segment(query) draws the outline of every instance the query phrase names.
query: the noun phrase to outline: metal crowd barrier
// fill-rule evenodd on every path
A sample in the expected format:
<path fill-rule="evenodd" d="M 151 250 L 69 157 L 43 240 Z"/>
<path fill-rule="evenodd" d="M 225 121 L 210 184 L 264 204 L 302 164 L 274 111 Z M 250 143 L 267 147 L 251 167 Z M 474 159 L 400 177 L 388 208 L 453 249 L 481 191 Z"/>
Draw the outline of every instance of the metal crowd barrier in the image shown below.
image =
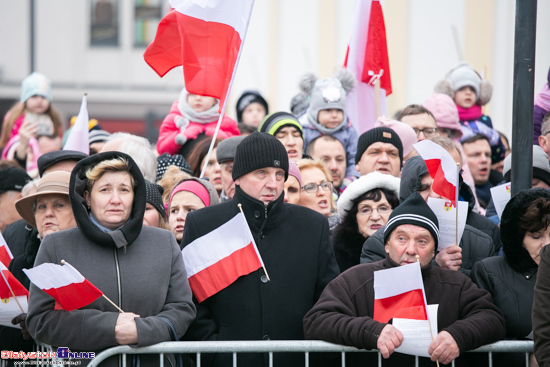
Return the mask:
<path fill-rule="evenodd" d="M 96 355 L 88 366 L 93 367 L 100 366 L 103 361 L 111 356 L 122 355 L 123 367 L 126 367 L 127 354 L 159 354 L 159 365 L 163 367 L 163 354 L 176 353 L 196 354 L 196 367 L 201 367 L 201 354 L 212 353 L 233 353 L 233 367 L 237 367 L 238 353 L 269 353 L 269 366 L 273 367 L 273 354 L 280 352 L 296 352 L 305 354 L 305 367 L 309 367 L 309 354 L 314 352 L 341 353 L 341 366 L 346 367 L 345 353 L 378 353 L 378 366 L 382 367 L 382 355 L 376 350 L 362 350 L 352 347 L 339 345 L 321 341 L 271 341 L 217 341 L 195 342 L 166 342 L 147 347 L 137 348 L 132 348 L 128 346 L 121 346 L 110 348 Z M 500 341 L 495 343 L 483 346 L 467 353 L 487 353 L 489 366 L 493 367 L 493 353 L 525 353 L 525 366 L 529 366 L 529 353 L 533 353 L 533 341 Z M 419 361 L 417 357 L 414 366 L 418 366 Z M 454 367 L 454 360 L 452 366 Z"/>
<path fill-rule="evenodd" d="M 269 366 L 273 367 L 273 354 L 283 352 L 305 353 L 305 367 L 309 367 L 309 353 L 320 352 L 341 354 L 341 366 L 346 367 L 345 353 L 378 353 L 378 366 L 382 367 L 382 355 L 376 350 L 362 350 L 352 347 L 339 345 L 321 341 L 216 341 L 194 342 L 166 342 L 142 348 L 132 348 L 128 346 L 112 347 L 98 354 L 87 366 L 92 367 L 100 366 L 107 358 L 117 355 L 122 355 L 123 367 L 127 367 L 127 355 L 142 354 L 159 354 L 159 366 L 164 367 L 164 354 L 179 353 L 196 355 L 196 367 L 201 367 L 201 355 L 208 353 L 233 353 L 233 367 L 237 367 L 238 353 L 269 353 Z M 529 354 L 533 352 L 533 341 L 511 341 L 506 340 L 483 346 L 467 353 L 487 353 L 489 366 L 493 367 L 493 353 L 525 353 L 525 366 L 529 366 Z M 42 365 L 62 367 L 68 367 L 65 360 L 57 358 L 48 360 L 35 361 L 34 365 Z M 42 352 L 55 351 L 58 349 L 38 343 L 37 350 Z M 417 357 L 415 366 L 418 366 L 419 361 Z"/>

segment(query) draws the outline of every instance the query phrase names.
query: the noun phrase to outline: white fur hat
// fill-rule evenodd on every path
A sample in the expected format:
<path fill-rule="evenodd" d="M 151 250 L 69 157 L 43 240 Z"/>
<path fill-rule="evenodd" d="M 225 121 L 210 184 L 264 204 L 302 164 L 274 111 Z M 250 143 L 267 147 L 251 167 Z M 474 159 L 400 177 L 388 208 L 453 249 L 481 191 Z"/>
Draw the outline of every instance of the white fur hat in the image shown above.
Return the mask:
<path fill-rule="evenodd" d="M 389 174 L 386 174 L 376 171 L 367 174 L 352 182 L 340 196 L 337 202 L 338 214 L 342 219 L 347 215 L 349 210 L 353 207 L 353 201 L 368 191 L 378 188 L 383 188 L 395 192 L 397 197 L 399 197 L 400 179 Z"/>

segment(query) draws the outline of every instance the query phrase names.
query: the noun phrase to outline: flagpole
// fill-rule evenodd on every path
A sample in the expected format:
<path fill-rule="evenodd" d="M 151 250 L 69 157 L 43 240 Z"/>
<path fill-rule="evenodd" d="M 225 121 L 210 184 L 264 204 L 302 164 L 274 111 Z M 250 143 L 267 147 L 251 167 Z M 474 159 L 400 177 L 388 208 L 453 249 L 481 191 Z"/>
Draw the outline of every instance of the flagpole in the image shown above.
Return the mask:
<path fill-rule="evenodd" d="M 270 278 L 263 262 L 263 258 L 261 261 L 262 265 L 262 267 L 268 280 L 269 282 L 270 280 Z M 242 204 L 239 203 L 238 206 L 240 211 L 243 215 L 245 221 L 248 227 L 248 224 L 246 220 L 246 216 L 245 216 L 242 208 Z M 258 251 L 258 255 L 261 259 L 261 254 L 260 256 L 259 251 L 256 247 L 256 251 Z M 251 236 L 250 230 L 248 230 L 248 234 L 249 232 Z M 254 243 L 254 239 L 252 238 L 251 239 Z"/>
<path fill-rule="evenodd" d="M 17 298 L 6 278 L 3 272 L 1 270 L 0 272 L 4 280 L 12 295 L 21 311 L 21 313 L 25 313 L 25 312 L 17 299 Z"/>
<path fill-rule="evenodd" d="M 117 308 L 120 313 L 125 313 L 124 311 L 111 300 L 102 292 L 102 296 L 116 308 Z M 63 259 L 60 261 L 61 265 L 65 265 L 66 264 L 71 265 Z"/>
<path fill-rule="evenodd" d="M 210 156 L 221 125 L 221 122 L 225 113 L 228 97 L 233 85 L 234 79 L 238 65 L 240 60 L 246 37 L 248 30 L 249 25 L 248 23 L 242 37 L 241 44 L 236 60 L 235 65 L 233 69 L 232 75 L 224 100 L 218 121 L 216 127 L 215 131 L 210 144 L 209 149 L 205 157 L 204 162 L 199 178 L 203 177 L 208 164 L 209 156 Z M 254 0 L 253 0 L 249 12 L 247 19 L 249 24 L 251 16 L 254 5 Z"/>
<path fill-rule="evenodd" d="M 459 206 L 459 189 L 460 177 L 459 179 L 460 171 L 460 166 L 459 162 L 456 162 L 457 168 L 457 180 L 455 198 L 455 229 L 456 241 L 456 245 L 459 246 L 458 224 L 459 212 L 458 214 Z"/>
<path fill-rule="evenodd" d="M 427 314 L 427 320 L 429 324 L 430 333 L 432 341 L 434 340 L 431 323 L 430 319 Z M 417 253 L 416 258 L 416 259 L 420 266 L 420 257 Z M 439 367 L 439 362 L 440 361 L 436 360 L 437 367 Z M 427 312 L 427 305 L 426 307 L 426 314 Z M 427 298 L 426 301 L 427 303 Z"/>

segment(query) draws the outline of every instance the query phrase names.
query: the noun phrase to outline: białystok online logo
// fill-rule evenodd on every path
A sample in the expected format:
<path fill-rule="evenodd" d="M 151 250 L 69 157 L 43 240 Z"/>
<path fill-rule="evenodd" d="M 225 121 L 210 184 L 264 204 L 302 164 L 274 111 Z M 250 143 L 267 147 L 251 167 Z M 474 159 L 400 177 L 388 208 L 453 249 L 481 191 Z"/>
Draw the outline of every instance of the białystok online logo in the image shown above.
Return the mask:
<path fill-rule="evenodd" d="M 1 351 L 1 359 L 21 359 L 25 360 L 44 359 L 56 359 L 54 358 L 63 359 L 91 359 L 95 358 L 95 352 L 71 352 L 69 348 L 65 347 L 59 347 L 56 352 L 51 351 L 47 352 L 25 352 Z"/>

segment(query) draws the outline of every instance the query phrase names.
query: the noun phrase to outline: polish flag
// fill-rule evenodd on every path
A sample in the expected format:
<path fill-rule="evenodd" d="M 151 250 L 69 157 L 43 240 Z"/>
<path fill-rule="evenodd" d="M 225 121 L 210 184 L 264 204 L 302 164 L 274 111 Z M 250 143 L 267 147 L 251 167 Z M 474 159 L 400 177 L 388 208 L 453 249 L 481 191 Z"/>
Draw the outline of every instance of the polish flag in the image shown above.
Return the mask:
<path fill-rule="evenodd" d="M 28 290 L 19 282 L 2 262 L 0 262 L 0 274 L 1 272 L 0 281 L 0 299 L 8 299 L 14 296 L 28 296 Z"/>
<path fill-rule="evenodd" d="M 174 67 L 183 66 L 183 71 L 186 90 L 193 94 L 208 96 L 220 99 L 220 113 L 224 105 L 231 82 L 234 71 L 246 34 L 254 0 L 170 0 L 170 4 L 173 9 L 159 23 L 155 38 L 145 51 L 144 56 L 146 63 L 162 77 Z"/>
<path fill-rule="evenodd" d="M 393 318 L 398 318 L 422 320 L 427 320 L 427 311 L 426 300 L 419 261 L 414 263 L 374 272 L 374 289 L 375 295 L 373 319 L 382 323 L 386 323 Z"/>
<path fill-rule="evenodd" d="M 56 302 L 56 307 L 58 303 L 65 310 L 70 311 L 78 309 L 90 304 L 103 295 L 103 293 L 91 283 L 71 265 L 65 262 L 64 266 L 51 263 L 44 263 L 30 269 L 22 269 L 33 284 L 54 298 Z"/>
<path fill-rule="evenodd" d="M 240 277 L 263 267 L 263 263 L 244 216 L 241 212 L 218 228 L 195 240 L 181 250 L 190 286 L 197 300 L 201 302 L 230 285 Z"/>
<path fill-rule="evenodd" d="M 6 268 L 9 267 L 10 262 L 13 258 L 13 256 L 6 242 L 1 233 L 0 234 L 0 262 L 4 264 Z"/>
<path fill-rule="evenodd" d="M 459 188 L 459 168 L 449 152 L 439 145 L 429 140 L 424 140 L 413 145 L 419 154 L 424 159 L 430 175 L 433 178 L 432 189 L 435 193 L 445 198 L 450 200 L 452 205 L 456 208 L 456 202 L 459 198 L 458 190 Z"/>
<path fill-rule="evenodd" d="M 87 107 L 87 98 L 85 94 L 82 99 L 81 106 L 79 113 L 75 122 L 71 129 L 70 133 L 64 146 L 62 150 L 69 150 L 78 151 L 89 155 L 89 117 Z"/>
<path fill-rule="evenodd" d="M 345 60 L 344 66 L 354 73 L 357 79 L 357 85 L 346 98 L 346 113 L 359 134 L 371 129 L 378 117 L 376 113 L 377 109 L 376 105 L 378 100 L 379 115 L 386 115 L 386 96 L 392 93 L 391 80 L 387 47 L 385 25 L 381 6 L 378 0 L 367 1 L 357 0 L 351 36 Z M 380 89 L 378 98 L 376 98 L 374 84 L 378 79 L 380 83 Z"/>

